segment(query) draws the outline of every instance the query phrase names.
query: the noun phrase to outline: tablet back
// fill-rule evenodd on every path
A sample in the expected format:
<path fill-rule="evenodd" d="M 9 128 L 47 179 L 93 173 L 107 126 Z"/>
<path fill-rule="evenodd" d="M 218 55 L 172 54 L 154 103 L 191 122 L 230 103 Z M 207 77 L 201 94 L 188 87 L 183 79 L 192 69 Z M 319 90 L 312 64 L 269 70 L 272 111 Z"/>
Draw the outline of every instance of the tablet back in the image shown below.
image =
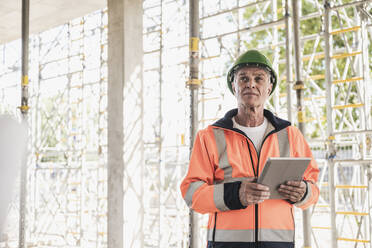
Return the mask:
<path fill-rule="evenodd" d="M 270 190 L 270 199 L 282 199 L 282 197 L 277 190 L 278 186 L 288 181 L 298 181 L 302 180 L 304 173 L 310 162 L 311 158 L 276 157 L 273 157 L 268 159 L 264 167 L 262 172 L 257 181 L 258 183 L 263 184 L 269 186 Z"/>

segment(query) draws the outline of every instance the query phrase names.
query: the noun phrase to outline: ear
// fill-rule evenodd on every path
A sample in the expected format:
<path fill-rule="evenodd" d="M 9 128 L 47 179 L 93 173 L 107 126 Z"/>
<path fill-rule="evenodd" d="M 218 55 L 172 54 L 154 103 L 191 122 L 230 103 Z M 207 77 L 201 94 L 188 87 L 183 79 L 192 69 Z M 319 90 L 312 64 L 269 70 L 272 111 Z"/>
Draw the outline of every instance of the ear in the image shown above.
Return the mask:
<path fill-rule="evenodd" d="M 231 84 L 232 89 L 234 96 L 235 94 L 235 80 L 233 80 Z"/>
<path fill-rule="evenodd" d="M 271 82 L 270 85 L 268 88 L 268 95 L 270 95 L 272 91 L 273 85 Z"/>

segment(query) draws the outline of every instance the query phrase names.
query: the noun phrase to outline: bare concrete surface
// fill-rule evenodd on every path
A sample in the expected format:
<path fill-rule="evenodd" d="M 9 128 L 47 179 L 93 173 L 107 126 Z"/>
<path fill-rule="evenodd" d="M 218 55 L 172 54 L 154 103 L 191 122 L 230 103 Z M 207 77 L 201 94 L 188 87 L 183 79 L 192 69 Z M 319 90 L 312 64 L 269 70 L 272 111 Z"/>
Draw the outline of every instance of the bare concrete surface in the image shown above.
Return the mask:
<path fill-rule="evenodd" d="M 80 17 L 100 9 L 107 7 L 107 0 L 82 0 L 78 1 L 74 0 L 30 0 L 30 35 L 35 34 L 65 23 L 72 19 Z M 18 0 L 0 0 L 0 44 L 3 44 L 21 38 L 21 23 L 22 1 Z"/>
<path fill-rule="evenodd" d="M 26 151 L 26 140 L 27 130 L 25 125 L 21 124 L 10 116 L 4 115 L 0 115 L 0 236 L 1 234 L 5 219 L 8 213 L 8 208 L 14 193 L 13 190 L 16 179 L 20 172 L 21 163 Z"/>

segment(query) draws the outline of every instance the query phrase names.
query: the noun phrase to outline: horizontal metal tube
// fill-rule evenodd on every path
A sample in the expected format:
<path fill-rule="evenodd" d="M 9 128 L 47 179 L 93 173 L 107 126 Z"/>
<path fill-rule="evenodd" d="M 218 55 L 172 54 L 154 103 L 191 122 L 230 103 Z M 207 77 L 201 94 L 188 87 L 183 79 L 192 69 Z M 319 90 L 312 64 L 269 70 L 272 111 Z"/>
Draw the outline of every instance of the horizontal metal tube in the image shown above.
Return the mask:
<path fill-rule="evenodd" d="M 269 1 L 271 0 L 261 0 L 263 1 L 259 1 L 257 2 L 251 3 L 241 6 L 240 6 L 233 8 L 224 10 L 220 12 L 215 13 L 210 15 L 205 16 L 200 18 L 200 20 L 202 20 L 216 16 L 231 12 L 235 10 L 236 10 L 248 7 L 253 6 L 257 4 L 264 3 Z"/>
<path fill-rule="evenodd" d="M 348 163 L 361 164 L 365 164 L 367 165 L 372 164 L 372 159 L 366 160 L 367 159 L 361 160 L 345 159 L 334 159 L 333 162 L 336 163 Z"/>
<path fill-rule="evenodd" d="M 350 7 L 363 4 L 366 3 L 372 2 L 372 0 L 366 0 L 362 1 L 358 1 L 344 4 L 335 6 L 333 6 L 329 9 L 333 10 L 336 10 L 341 8 Z"/>

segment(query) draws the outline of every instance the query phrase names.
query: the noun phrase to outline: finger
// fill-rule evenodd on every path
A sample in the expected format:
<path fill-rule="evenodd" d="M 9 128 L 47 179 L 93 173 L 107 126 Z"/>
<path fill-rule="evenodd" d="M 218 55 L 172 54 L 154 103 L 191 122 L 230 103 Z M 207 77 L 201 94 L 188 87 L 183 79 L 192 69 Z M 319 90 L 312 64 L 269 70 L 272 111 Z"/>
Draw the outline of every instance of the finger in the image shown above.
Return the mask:
<path fill-rule="evenodd" d="M 295 192 L 300 192 L 300 193 L 304 192 L 306 188 L 292 186 L 288 186 L 288 185 L 283 184 L 279 186 L 279 189 L 283 189 Z"/>
<path fill-rule="evenodd" d="M 284 190 L 285 189 L 280 189 L 282 190 L 278 190 L 280 194 L 284 196 L 285 198 L 289 199 L 294 202 L 296 202 L 302 199 L 303 195 L 303 193 L 296 192 Z"/>
<path fill-rule="evenodd" d="M 279 192 L 289 196 L 293 196 L 293 197 L 297 198 L 301 197 L 302 193 L 300 192 L 287 190 L 285 189 L 278 189 Z"/>
<path fill-rule="evenodd" d="M 264 199 L 268 199 L 270 196 L 270 192 L 250 192 L 248 193 L 247 193 L 246 197 L 252 199 L 259 200 Z"/>
<path fill-rule="evenodd" d="M 300 186 L 301 182 L 302 181 L 287 181 L 286 183 L 287 185 Z"/>
<path fill-rule="evenodd" d="M 282 192 L 278 192 L 283 196 L 284 199 L 289 199 L 292 197 L 290 195 Z"/>
<path fill-rule="evenodd" d="M 269 187 L 262 184 L 255 183 L 251 183 L 250 186 L 252 189 L 262 191 L 269 191 Z"/>
<path fill-rule="evenodd" d="M 294 186 L 295 187 L 299 187 L 303 188 L 307 186 L 306 185 L 303 181 L 288 181 L 287 180 L 286 185 Z"/>
<path fill-rule="evenodd" d="M 256 200 L 256 201 L 251 204 L 258 204 L 264 202 L 264 200 Z"/>
<path fill-rule="evenodd" d="M 289 191 L 292 191 L 297 192 L 297 188 L 290 186 L 284 185 L 280 185 L 278 190 L 281 189 Z"/>
<path fill-rule="evenodd" d="M 292 195 L 292 196 L 289 197 L 289 201 L 290 200 L 293 202 L 298 202 L 301 198 L 300 197 L 296 197 Z"/>
<path fill-rule="evenodd" d="M 255 202 L 253 203 L 261 202 L 265 200 L 267 200 L 270 198 L 266 197 L 259 197 L 253 196 L 255 197 L 251 196 L 253 197 L 248 200 L 251 202 Z"/>
<path fill-rule="evenodd" d="M 268 198 L 264 198 L 253 196 L 251 196 L 248 200 L 249 204 L 257 204 L 262 202 Z"/>
<path fill-rule="evenodd" d="M 248 189 L 253 183 L 254 185 L 254 180 L 257 180 L 254 178 L 249 178 L 247 179 L 243 181 L 242 180 L 241 187 L 247 188 Z"/>
<path fill-rule="evenodd" d="M 288 199 L 293 202 L 296 202 L 300 199 L 297 197 L 293 196 L 293 195 L 282 192 L 278 192 L 286 199 Z"/>
<path fill-rule="evenodd" d="M 253 191 L 249 193 L 252 195 L 258 197 L 268 197 L 270 196 L 270 192 L 268 191 Z"/>

